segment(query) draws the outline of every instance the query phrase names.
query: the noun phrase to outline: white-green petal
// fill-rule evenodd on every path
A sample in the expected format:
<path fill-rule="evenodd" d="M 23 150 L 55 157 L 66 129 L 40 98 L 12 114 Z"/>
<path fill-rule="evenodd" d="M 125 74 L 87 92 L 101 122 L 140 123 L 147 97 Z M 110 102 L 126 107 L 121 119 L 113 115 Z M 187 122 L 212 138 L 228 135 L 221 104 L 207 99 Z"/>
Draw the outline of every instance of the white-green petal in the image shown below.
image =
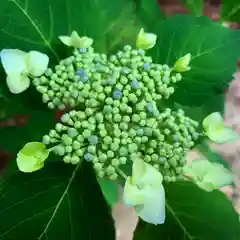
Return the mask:
<path fill-rule="evenodd" d="M 162 182 L 163 178 L 160 172 L 149 164 L 140 159 L 136 159 L 133 163 L 133 170 L 132 177 L 133 183 L 138 185 L 141 186 L 139 187 L 148 185 L 155 186 L 159 186 Z"/>
<path fill-rule="evenodd" d="M 77 32 L 75 31 L 73 31 L 71 35 L 71 46 L 75 47 L 76 48 L 80 48 L 81 46 L 81 39 Z"/>
<path fill-rule="evenodd" d="M 212 167 L 212 163 L 205 159 L 199 159 L 201 160 L 196 160 L 192 162 L 191 167 L 192 170 L 194 174 L 195 174 L 200 178 L 202 179 L 206 173 L 210 171 Z"/>
<path fill-rule="evenodd" d="M 71 45 L 72 47 L 71 42 L 71 37 L 67 36 L 59 36 L 60 41 L 64 44 L 70 47 Z"/>
<path fill-rule="evenodd" d="M 27 72 L 33 76 L 41 76 L 46 70 L 48 66 L 49 61 L 49 57 L 45 54 L 41 53 L 37 51 L 31 51 L 27 54 L 26 59 Z"/>
<path fill-rule="evenodd" d="M 210 192 L 216 189 L 218 189 L 212 182 L 208 182 L 204 181 L 205 182 L 201 181 L 197 181 L 195 182 L 198 187 L 208 192 Z"/>
<path fill-rule="evenodd" d="M 202 124 L 203 126 L 205 131 L 208 132 L 208 131 L 210 127 L 216 129 L 220 129 L 224 128 L 224 121 L 220 113 L 219 112 L 215 112 L 209 115 L 204 119 Z"/>
<path fill-rule="evenodd" d="M 6 82 L 9 89 L 13 94 L 18 94 L 26 90 L 30 85 L 30 80 L 27 75 L 19 73 L 11 73 L 11 74 L 7 76 Z"/>
<path fill-rule="evenodd" d="M 165 193 L 164 189 L 162 185 L 161 185 L 157 188 L 147 188 L 144 190 L 145 200 L 144 204 L 136 207 L 136 214 L 143 220 L 149 223 L 157 225 L 158 224 L 163 224 L 165 221 L 166 216 L 165 203 Z"/>
<path fill-rule="evenodd" d="M 47 149 L 46 148 L 44 144 L 40 142 L 29 142 L 21 149 L 17 155 L 17 164 L 20 171 L 28 173 L 36 171 L 40 169 L 44 166 L 44 163 L 47 158 L 49 154 L 49 150 Z"/>
<path fill-rule="evenodd" d="M 225 168 L 221 165 L 216 163 L 213 163 L 212 166 L 211 171 L 210 171 L 204 176 L 203 181 L 204 182 L 211 182 L 215 187 L 215 189 L 218 189 L 224 186 L 228 185 L 232 183 L 234 179 L 233 180 L 233 175 L 229 170 Z"/>
<path fill-rule="evenodd" d="M 215 131 L 210 128 L 207 134 L 210 140 L 211 140 L 218 144 L 222 144 L 228 142 L 234 141 L 238 139 L 239 138 L 239 134 L 229 127 L 224 127 L 223 129 L 216 131 L 215 129 Z"/>
<path fill-rule="evenodd" d="M 17 163 L 18 167 L 21 172 L 30 173 L 41 169 L 44 165 L 44 161 L 42 161 L 37 158 L 36 158 L 29 156 L 24 155 L 20 153 L 17 156 Z"/>
<path fill-rule="evenodd" d="M 131 177 L 128 177 L 126 180 L 124 188 L 123 196 L 123 200 L 126 205 L 133 206 L 134 206 L 145 203 L 144 202 L 144 196 L 140 190 L 139 190 L 137 186 L 132 183 L 132 181 Z"/>
<path fill-rule="evenodd" d="M 239 138 L 239 135 L 233 130 L 231 128 L 224 125 L 224 121 L 220 113 L 219 112 L 215 112 L 207 116 L 203 121 L 203 126 L 206 134 L 209 138 L 211 140 L 219 144 L 225 143 L 231 141 L 233 141 Z"/>
<path fill-rule="evenodd" d="M 84 37 L 81 38 L 81 41 L 80 48 L 89 48 L 93 43 L 93 39 L 89 38 L 84 36 Z"/>
<path fill-rule="evenodd" d="M 0 55 L 1 59 L 1 62 L 5 71 L 7 75 L 10 75 L 12 73 L 21 73 L 25 72 L 26 68 L 25 61 L 26 52 L 16 49 L 5 49 L 1 51 Z"/>
<path fill-rule="evenodd" d="M 135 184 L 140 181 L 143 176 L 144 176 L 146 169 L 145 163 L 144 161 L 140 159 L 136 159 L 135 161 L 134 159 L 132 170 L 132 177 L 133 181 Z"/>
<path fill-rule="evenodd" d="M 185 166 L 184 169 L 184 175 L 186 175 L 194 181 L 198 186 L 206 191 L 212 191 L 216 189 L 218 189 L 224 186 L 228 185 L 233 182 L 233 176 L 231 172 L 223 166 L 220 164 L 216 163 L 212 163 L 206 160 L 197 160 L 192 162 L 191 166 Z"/>
<path fill-rule="evenodd" d="M 136 47 L 140 49 L 145 49 L 143 50 L 151 49 L 156 43 L 157 37 L 158 36 L 152 33 L 145 33 L 143 29 L 144 28 L 142 28 L 139 33 L 136 40 Z"/>

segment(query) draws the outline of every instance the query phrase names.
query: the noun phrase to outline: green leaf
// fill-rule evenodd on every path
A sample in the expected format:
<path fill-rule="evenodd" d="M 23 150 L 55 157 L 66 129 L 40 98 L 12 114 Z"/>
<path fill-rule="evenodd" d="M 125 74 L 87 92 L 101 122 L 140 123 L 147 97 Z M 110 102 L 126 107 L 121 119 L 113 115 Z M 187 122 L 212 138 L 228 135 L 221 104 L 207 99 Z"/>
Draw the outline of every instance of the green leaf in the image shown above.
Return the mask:
<path fill-rule="evenodd" d="M 160 19 L 164 19 L 165 16 L 164 15 L 160 8 L 160 6 L 157 0 L 133 0 L 136 4 L 136 14 L 139 19 L 141 19 L 142 22 L 148 26 L 155 27 L 158 23 Z M 145 30 L 147 30 L 146 28 Z"/>
<path fill-rule="evenodd" d="M 88 0 L 70 0 L 66 1 L 44 0 L 40 2 L 37 0 L 26 1 L 20 0 L 2 0 L 0 12 L 0 43 L 2 48 L 19 48 L 28 51 L 34 49 L 44 52 L 58 59 L 61 55 L 61 49 L 66 49 L 58 39 L 59 35 L 68 35 L 74 30 L 78 31 L 81 36 L 85 35 L 91 37 L 95 40 L 94 45 L 97 51 L 105 51 L 108 44 L 113 45 L 119 43 L 120 38 L 130 36 L 134 36 L 132 32 L 134 24 L 135 17 L 133 13 L 135 5 L 134 1 L 124 0 L 119 0 L 114 4 L 109 0 L 101 0 L 89 2 Z M 108 35 L 112 33 L 115 34 L 114 39 L 110 39 Z"/>
<path fill-rule="evenodd" d="M 103 194 L 106 200 L 110 206 L 113 206 L 116 202 L 117 204 L 118 198 L 118 189 L 117 184 L 112 181 L 105 179 L 100 179 L 99 177 L 98 182 L 99 184 Z"/>
<path fill-rule="evenodd" d="M 240 2 L 237 0 L 222 0 L 221 17 L 222 20 L 227 21 L 233 21 L 240 22 Z"/>
<path fill-rule="evenodd" d="M 135 45 L 135 38 L 141 26 L 137 27 L 138 22 L 135 13 L 135 2 L 127 0 L 118 0 L 113 5 L 111 0 L 98 0 L 94 1 L 84 0 L 41 0 L 43 1 L 35 0 L 28 1 L 22 0 L 2 0 L 0 11 L 0 45 L 2 49 L 7 48 L 17 48 L 26 51 L 35 50 L 46 53 L 50 56 L 50 65 L 55 64 L 60 58 L 65 57 L 68 48 L 62 44 L 58 38 L 61 35 L 69 35 L 74 29 L 82 36 L 87 36 L 93 38 L 95 51 L 106 52 L 110 52 L 114 51 L 119 47 L 127 43 Z M 19 105 L 24 106 L 27 104 L 32 109 L 36 109 L 36 103 L 41 102 L 40 98 L 34 89 L 28 90 L 27 93 L 16 95 L 10 94 L 5 83 L 6 76 L 2 68 L 2 80 L 0 86 L 3 90 L 3 94 L 7 99 L 8 103 L 11 99 L 13 110 Z"/>
<path fill-rule="evenodd" d="M 176 15 L 160 22 L 157 28 L 152 30 L 154 32 L 158 34 L 158 41 L 155 47 L 149 51 L 154 60 L 162 64 L 168 64 L 172 67 L 176 60 L 188 53 L 192 53 L 191 70 L 183 74 L 183 80 L 176 85 L 175 93 L 170 99 L 183 105 L 192 106 L 196 105 L 200 106 L 209 104 L 211 98 L 217 94 L 222 94 L 228 85 L 228 84 L 233 78 L 233 74 L 237 68 L 237 61 L 240 54 L 240 33 L 238 30 L 234 30 L 224 27 L 218 23 L 214 22 L 206 17 L 195 18 L 188 15 Z"/>
<path fill-rule="evenodd" d="M 224 111 L 224 94 L 216 94 L 216 95 L 211 96 L 208 104 L 200 106 L 194 106 L 182 105 L 178 103 L 174 103 L 173 106 L 174 108 L 179 109 L 179 108 L 185 111 L 186 115 L 197 121 L 202 125 L 202 121 L 203 121 L 205 117 L 214 112 L 220 112 L 222 115 Z"/>
<path fill-rule="evenodd" d="M 11 152 L 9 153 L 16 154 L 27 142 L 34 141 L 41 141 L 43 135 L 48 134 L 50 129 L 54 128 L 56 121 L 55 117 L 55 113 L 53 111 L 47 110 L 49 111 L 32 111 L 27 113 L 31 114 L 29 116 L 29 120 L 27 124 L 23 126 L 17 126 L 1 127 L 0 130 L 0 147 L 6 151 Z"/>
<path fill-rule="evenodd" d="M 202 0 L 180 0 L 180 2 L 186 6 L 190 11 L 193 14 L 198 17 L 203 15 L 204 5 L 204 1 Z"/>
<path fill-rule="evenodd" d="M 16 239 L 20 240 L 31 239 L 46 240 L 67 239 L 78 240 L 76 239 L 93 240 L 98 239 L 115 240 L 115 233 L 113 223 L 109 210 L 105 202 L 92 170 L 87 162 L 80 166 L 69 166 L 63 163 L 54 163 L 46 165 L 41 171 L 29 174 L 16 173 L 9 177 L 4 179 L 0 186 L 0 240 Z"/>
<path fill-rule="evenodd" d="M 135 232 L 134 240 L 158 240 L 162 239 L 175 240 L 238 240 L 240 233 L 240 224 L 238 215 L 234 209 L 230 200 L 223 193 L 216 191 L 209 193 L 202 190 L 191 183 L 183 182 L 168 184 L 165 187 L 166 193 L 167 209 L 166 222 L 162 225 L 155 226 L 144 222 L 139 223 Z"/>

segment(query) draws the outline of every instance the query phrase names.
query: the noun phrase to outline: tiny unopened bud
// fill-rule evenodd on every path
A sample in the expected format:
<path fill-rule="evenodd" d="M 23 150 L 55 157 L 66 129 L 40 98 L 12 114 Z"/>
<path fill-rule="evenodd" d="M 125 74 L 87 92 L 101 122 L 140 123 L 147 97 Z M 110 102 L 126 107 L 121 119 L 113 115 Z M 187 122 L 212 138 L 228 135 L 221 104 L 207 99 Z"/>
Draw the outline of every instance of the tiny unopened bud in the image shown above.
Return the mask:
<path fill-rule="evenodd" d="M 68 155 L 64 157 L 63 160 L 65 163 L 70 163 L 71 161 L 71 156 Z"/>
<path fill-rule="evenodd" d="M 113 180 L 113 181 L 117 179 L 118 175 L 115 173 L 109 176 L 110 181 L 111 180 Z"/>
<path fill-rule="evenodd" d="M 189 53 L 184 56 L 178 59 L 175 64 L 173 68 L 173 70 L 180 73 L 183 72 L 189 71 L 192 68 L 190 67 L 189 66 L 191 59 L 191 54 Z"/>
<path fill-rule="evenodd" d="M 72 138 L 76 137 L 79 133 L 75 128 L 68 128 L 67 133 L 68 131 L 68 135 Z"/>
<path fill-rule="evenodd" d="M 62 139 L 64 143 L 64 144 L 69 145 L 73 144 L 72 143 L 72 138 L 67 135 L 68 134 L 64 134 L 62 135 Z"/>
<path fill-rule="evenodd" d="M 43 144 L 48 145 L 50 142 L 50 137 L 48 135 L 44 135 L 42 140 Z"/>
<path fill-rule="evenodd" d="M 136 40 L 136 44 L 137 48 L 146 50 L 151 48 L 156 44 L 157 36 L 155 34 L 149 33 L 145 33 L 143 29 L 144 28 L 142 28 L 139 33 Z"/>
<path fill-rule="evenodd" d="M 72 156 L 71 161 L 72 165 L 73 163 L 74 165 L 79 163 L 80 162 L 80 158 L 78 156 L 74 155 L 75 156 Z"/>

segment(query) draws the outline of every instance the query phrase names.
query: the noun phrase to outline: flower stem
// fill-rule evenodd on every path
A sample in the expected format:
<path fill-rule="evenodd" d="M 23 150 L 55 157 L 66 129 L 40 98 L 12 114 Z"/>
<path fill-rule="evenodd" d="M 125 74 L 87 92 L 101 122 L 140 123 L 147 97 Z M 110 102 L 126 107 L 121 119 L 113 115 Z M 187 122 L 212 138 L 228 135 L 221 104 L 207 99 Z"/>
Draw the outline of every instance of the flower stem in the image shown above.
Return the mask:
<path fill-rule="evenodd" d="M 117 167 L 115 168 L 121 176 L 122 177 L 126 180 L 128 176 L 119 168 Z"/>

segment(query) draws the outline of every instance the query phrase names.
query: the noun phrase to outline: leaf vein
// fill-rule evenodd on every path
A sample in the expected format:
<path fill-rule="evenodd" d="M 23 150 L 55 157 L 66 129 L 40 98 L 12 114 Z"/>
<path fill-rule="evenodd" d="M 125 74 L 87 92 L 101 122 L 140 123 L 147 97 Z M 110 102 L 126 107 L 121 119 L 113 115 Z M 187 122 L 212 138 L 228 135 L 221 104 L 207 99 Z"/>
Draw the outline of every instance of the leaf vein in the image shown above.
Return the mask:
<path fill-rule="evenodd" d="M 31 220 L 36 217 L 52 209 L 53 208 L 57 206 L 53 206 L 51 207 L 46 209 L 27 218 L 21 221 L 16 224 L 0 235 L 1 238 L 10 232 L 10 231 L 26 222 L 26 221 Z"/>
<path fill-rule="evenodd" d="M 29 180 L 31 181 L 27 180 L 26 182 L 18 184 L 12 187 L 11 189 L 4 193 L 2 195 L 0 198 L 0 200 L 5 197 L 6 197 L 7 194 L 12 191 L 16 188 L 25 184 L 29 184 L 36 181 L 48 180 L 59 179 L 56 177 L 53 177 L 49 178 L 44 178 Z M 5 184 L 7 184 L 7 181 L 4 181 Z"/>
<path fill-rule="evenodd" d="M 58 55 L 57 54 L 53 48 L 52 47 L 50 43 L 45 37 L 43 33 L 42 33 L 40 29 L 37 25 L 36 23 L 23 7 L 15 0 L 8 0 L 12 2 L 13 2 L 22 13 L 29 21 L 38 34 L 39 34 L 43 41 L 46 46 L 47 46 L 57 59 L 59 59 Z"/>
<path fill-rule="evenodd" d="M 46 189 L 43 191 L 37 193 L 31 196 L 20 201 L 16 202 L 2 210 L 1 212 L 0 210 L 0 215 L 1 215 L 6 211 L 17 205 L 21 204 L 33 198 L 35 198 L 35 197 L 47 192 L 50 190 L 51 190 L 60 186 L 60 184 L 59 184 L 57 185 L 56 185 L 53 187 Z"/>
<path fill-rule="evenodd" d="M 38 236 L 38 240 L 42 239 L 42 238 L 46 233 L 52 222 L 54 218 L 66 195 L 67 194 L 70 187 L 80 166 L 81 163 L 79 163 L 76 167 L 69 181 L 69 183 L 68 183 L 66 188 L 57 204 L 55 209 L 50 219 L 46 225 L 45 229 L 43 231 L 39 237 Z"/>
<path fill-rule="evenodd" d="M 73 227 L 71 212 L 71 207 L 69 194 L 67 192 L 67 198 L 68 202 L 67 200 L 69 209 L 69 215 L 70 229 L 70 240 L 74 239 L 72 238 L 73 236 L 73 232 L 72 225 Z"/>
<path fill-rule="evenodd" d="M 51 5 L 49 4 L 48 8 L 49 14 L 49 20 L 50 24 L 49 31 L 49 35 L 48 42 L 50 42 L 52 38 L 54 26 L 54 21 L 52 9 Z"/>
<path fill-rule="evenodd" d="M 170 205 L 166 203 L 167 208 L 171 213 L 179 225 L 182 230 L 183 230 L 184 234 L 188 236 L 189 240 L 193 240 L 194 238 L 194 237 L 190 235 L 190 232 L 189 234 L 186 228 L 185 228 L 181 221 L 170 206 Z"/>
<path fill-rule="evenodd" d="M 17 39 L 27 42 L 33 44 L 38 45 L 42 45 L 42 43 L 40 42 L 36 42 L 26 38 L 19 36 L 16 35 L 8 32 L 2 29 L 1 28 L 1 32 L 5 33 L 4 34 Z"/>

